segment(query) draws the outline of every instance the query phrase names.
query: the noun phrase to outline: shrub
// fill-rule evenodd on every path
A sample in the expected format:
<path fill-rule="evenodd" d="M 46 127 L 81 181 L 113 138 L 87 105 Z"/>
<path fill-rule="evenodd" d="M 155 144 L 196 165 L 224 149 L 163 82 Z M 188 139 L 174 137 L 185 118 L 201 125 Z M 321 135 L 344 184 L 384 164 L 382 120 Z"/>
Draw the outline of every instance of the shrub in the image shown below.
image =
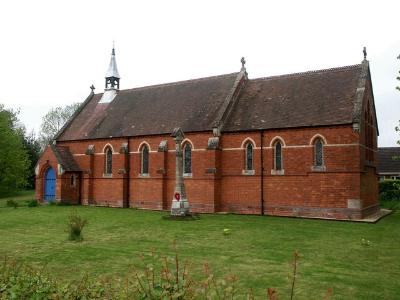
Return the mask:
<path fill-rule="evenodd" d="M 142 255 L 142 266 L 133 268 L 124 278 L 110 277 L 97 278 L 86 276 L 77 281 L 59 281 L 52 276 L 44 268 L 35 268 L 23 263 L 5 260 L 0 267 L 0 299 L 155 299 L 222 299 L 255 299 L 252 290 L 248 292 L 237 289 L 238 278 L 234 275 L 228 275 L 224 278 L 217 278 L 207 263 L 204 267 L 203 278 L 193 279 L 190 275 L 188 262 L 182 263 L 176 253 L 174 257 L 163 257 L 151 253 L 147 255 Z M 294 297 L 295 282 L 297 278 L 297 272 L 299 255 L 295 251 L 292 267 L 290 298 Z M 278 300 L 277 290 L 269 288 L 266 292 L 269 300 Z M 329 288 L 324 299 L 330 299 L 333 291 Z"/>
<path fill-rule="evenodd" d="M 37 207 L 39 205 L 37 201 L 35 200 L 31 200 L 27 201 L 27 206 L 30 207 Z"/>
<path fill-rule="evenodd" d="M 87 225 L 87 220 L 82 218 L 83 217 L 79 216 L 76 209 L 73 209 L 69 217 L 68 218 L 68 226 L 67 231 L 69 234 L 69 240 L 74 241 L 82 241 L 83 239 L 82 231 L 85 225 Z"/>
<path fill-rule="evenodd" d="M 400 201 L 400 180 L 388 180 L 384 181 L 379 182 L 379 192 L 380 200 L 383 201 L 389 201 L 391 200 Z"/>
<path fill-rule="evenodd" d="M 7 207 L 13 207 L 14 209 L 18 207 L 18 203 L 14 200 L 12 199 L 8 199 L 6 205 L 7 203 Z"/>
<path fill-rule="evenodd" d="M 58 202 L 56 202 L 56 205 L 59 206 L 71 206 L 71 203 L 62 201 Z"/>

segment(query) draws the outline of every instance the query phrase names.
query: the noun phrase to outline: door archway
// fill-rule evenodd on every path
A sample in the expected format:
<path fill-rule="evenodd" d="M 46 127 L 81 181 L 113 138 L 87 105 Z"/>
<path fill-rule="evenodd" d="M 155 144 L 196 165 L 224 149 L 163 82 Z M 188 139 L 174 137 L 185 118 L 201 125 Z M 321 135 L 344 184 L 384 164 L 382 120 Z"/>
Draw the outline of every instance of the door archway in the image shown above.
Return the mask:
<path fill-rule="evenodd" d="M 44 200 L 50 202 L 54 201 L 55 200 L 56 188 L 56 175 L 54 169 L 50 167 L 50 168 L 47 169 L 45 174 L 44 191 Z"/>

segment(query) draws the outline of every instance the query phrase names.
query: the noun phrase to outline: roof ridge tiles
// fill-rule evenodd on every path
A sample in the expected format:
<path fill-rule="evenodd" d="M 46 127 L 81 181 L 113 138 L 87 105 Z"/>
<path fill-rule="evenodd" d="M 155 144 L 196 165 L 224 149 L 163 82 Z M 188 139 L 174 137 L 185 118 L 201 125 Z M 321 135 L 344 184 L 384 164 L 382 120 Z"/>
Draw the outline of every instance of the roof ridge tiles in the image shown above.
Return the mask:
<path fill-rule="evenodd" d="M 118 93 L 123 92 L 131 91 L 148 89 L 161 87 L 172 86 L 189 83 L 195 82 L 212 79 L 227 77 L 239 74 L 239 72 L 232 72 L 234 73 L 223 74 L 197 78 L 185 80 L 181 80 L 179 81 L 166 83 L 158 84 L 151 85 L 126 89 L 119 90 Z M 95 95 L 100 95 L 104 93 L 99 93 Z"/>
<path fill-rule="evenodd" d="M 292 73 L 262 77 L 251 79 L 248 80 L 252 81 L 256 81 L 271 80 L 283 78 L 288 78 L 292 77 L 308 75 L 312 75 L 320 73 L 335 72 L 345 71 L 350 70 L 361 67 L 361 64 L 356 64 L 354 65 L 350 65 L 346 66 L 329 68 L 316 70 L 312 70 L 301 72 Z"/>

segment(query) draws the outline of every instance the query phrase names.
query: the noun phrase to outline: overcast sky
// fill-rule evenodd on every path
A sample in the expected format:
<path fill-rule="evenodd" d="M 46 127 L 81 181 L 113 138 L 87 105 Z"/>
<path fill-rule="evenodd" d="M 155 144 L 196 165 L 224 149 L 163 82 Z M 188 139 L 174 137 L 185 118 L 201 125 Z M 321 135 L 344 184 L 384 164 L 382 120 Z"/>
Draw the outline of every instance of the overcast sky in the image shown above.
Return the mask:
<path fill-rule="evenodd" d="M 394 146 L 399 136 L 393 130 L 400 118 L 400 92 L 395 90 L 397 73 L 400 68 L 400 60 L 395 59 L 400 53 L 400 40 L 399 23 L 400 1 L 216 1 L 110 1 L 16 1 L 2 1 L 0 11 L 0 102 L 11 108 L 21 108 L 20 118 L 29 130 L 39 130 L 42 117 L 50 108 L 83 101 L 90 92 L 89 85 L 94 84 L 98 93 L 104 90 L 104 76 L 109 62 L 113 39 L 115 43 L 118 67 L 121 78 L 121 89 L 170 82 L 240 71 L 240 57 L 245 56 L 250 79 L 260 77 L 356 64 L 362 61 L 362 47 L 366 45 L 371 68 L 375 100 L 380 131 L 379 146 Z"/>

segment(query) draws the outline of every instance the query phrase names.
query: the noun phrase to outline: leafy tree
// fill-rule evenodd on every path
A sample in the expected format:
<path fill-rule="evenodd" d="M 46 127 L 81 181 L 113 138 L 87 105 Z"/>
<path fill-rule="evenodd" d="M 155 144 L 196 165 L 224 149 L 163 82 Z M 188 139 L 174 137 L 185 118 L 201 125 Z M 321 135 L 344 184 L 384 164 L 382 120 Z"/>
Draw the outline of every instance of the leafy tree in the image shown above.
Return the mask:
<path fill-rule="evenodd" d="M 29 189 L 34 189 L 35 187 L 35 167 L 40 156 L 41 151 L 41 147 L 38 139 L 36 139 L 34 132 L 29 133 L 31 134 L 24 134 L 23 143 L 24 149 L 26 150 L 28 157 L 29 162 L 28 175 L 26 188 Z"/>
<path fill-rule="evenodd" d="M 39 138 L 39 142 L 42 150 L 50 143 L 51 143 L 54 138 L 59 131 L 66 123 L 71 117 L 78 108 L 81 103 L 73 103 L 75 104 L 68 105 L 64 107 L 60 107 L 52 108 L 42 119 L 42 121 Z"/>
<path fill-rule="evenodd" d="M 399 122 L 399 126 L 397 126 L 396 125 L 395 130 L 400 133 L 400 119 Z M 396 86 L 396 89 L 400 91 L 400 86 Z M 397 80 L 399 80 L 400 82 L 400 76 L 399 76 L 397 76 Z M 399 144 L 400 144 L 400 139 L 396 142 Z M 399 59 L 400 59 L 400 55 L 396 58 Z M 399 75 L 400 75 L 400 71 L 399 70 Z"/>
<path fill-rule="evenodd" d="M 5 109 L 3 105 L 0 104 L 0 196 L 10 194 L 26 186 L 29 163 L 27 154 L 23 144 L 23 136 L 24 128 L 19 122 L 17 117 L 18 113 L 14 111 Z"/>

